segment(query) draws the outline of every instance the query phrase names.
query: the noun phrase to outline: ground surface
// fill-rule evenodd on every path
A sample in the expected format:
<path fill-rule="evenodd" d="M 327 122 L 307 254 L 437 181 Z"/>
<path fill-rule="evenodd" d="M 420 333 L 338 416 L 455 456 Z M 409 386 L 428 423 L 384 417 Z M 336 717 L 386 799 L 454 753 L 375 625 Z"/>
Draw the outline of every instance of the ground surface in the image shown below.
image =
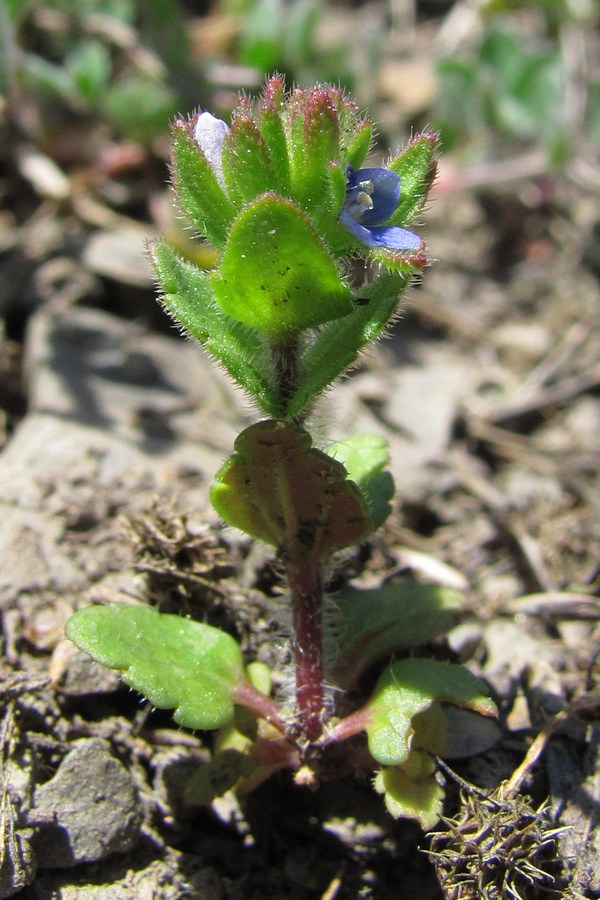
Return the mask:
<path fill-rule="evenodd" d="M 167 713 L 152 712 L 106 671 L 92 664 L 62 638 L 70 611 L 90 603 L 135 596 L 233 629 L 251 655 L 285 666 L 285 644 L 277 577 L 268 555 L 220 527 L 207 502 L 208 484 L 251 412 L 196 347 L 179 339 L 157 308 L 142 251 L 142 238 L 165 229 L 164 160 L 143 154 L 125 175 L 100 169 L 95 159 L 80 168 L 62 197 L 23 164 L 25 149 L 35 149 L 19 123 L 4 117 L 0 302 L 7 326 L 2 346 L 4 445 L 0 461 L 0 605 L 2 612 L 3 865 L 0 871 L 0 896 L 110 898 L 368 898 L 422 900 L 483 896 L 442 888 L 423 849 L 430 845 L 416 824 L 391 820 L 368 784 L 330 783 L 314 794 L 283 776 L 272 779 L 240 806 L 228 800 L 200 812 L 183 801 L 184 780 L 208 752 L 204 737 L 174 728 Z M 398 492 L 392 517 L 368 547 L 340 561 L 339 577 L 370 585 L 407 577 L 462 589 L 466 598 L 460 622 L 439 650 L 485 677 L 501 709 L 502 739 L 491 751 L 452 764 L 461 777 L 491 792 L 510 778 L 539 734 L 522 787 L 536 808 L 549 797 L 551 825 L 566 826 L 552 852 L 558 897 L 600 898 L 599 594 L 600 336 L 600 168 L 584 153 L 560 170 L 522 179 L 492 167 L 486 175 L 444 166 L 425 232 L 434 263 L 413 289 L 389 338 L 323 401 L 314 424 L 323 441 L 366 429 L 387 435 Z M 449 773 L 448 815 L 463 814 L 477 794 L 462 801 Z M 523 888 L 522 898 L 553 896 L 549 879 L 541 888 Z"/>

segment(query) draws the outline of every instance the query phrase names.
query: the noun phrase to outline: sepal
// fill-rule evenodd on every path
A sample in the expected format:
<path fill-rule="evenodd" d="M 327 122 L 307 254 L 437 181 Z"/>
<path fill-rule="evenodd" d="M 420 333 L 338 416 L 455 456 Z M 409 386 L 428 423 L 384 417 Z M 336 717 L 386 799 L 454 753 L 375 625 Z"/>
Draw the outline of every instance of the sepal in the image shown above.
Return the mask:
<path fill-rule="evenodd" d="M 346 152 L 346 163 L 358 170 L 362 165 L 369 151 L 373 137 L 373 126 L 371 122 L 365 119 L 359 123 L 354 133 L 349 137 L 349 141 Z"/>
<path fill-rule="evenodd" d="M 389 250 L 384 248 L 370 249 L 370 256 L 373 260 L 382 264 L 385 268 L 394 273 L 411 275 L 423 269 L 429 262 L 427 255 L 424 248 L 424 243 L 422 243 L 421 248 L 414 251 L 401 251 Z"/>
<path fill-rule="evenodd" d="M 231 128 L 224 140 L 222 158 L 223 175 L 229 196 L 235 202 L 238 209 L 245 203 L 268 191 L 285 192 L 285 187 L 278 176 L 267 144 L 256 125 L 249 115 L 240 115 L 233 119 Z"/>
<path fill-rule="evenodd" d="M 340 152 L 339 143 L 339 122 L 331 91 L 325 89 L 315 88 L 309 95 L 304 112 L 302 133 L 296 126 L 294 133 L 296 144 L 294 151 L 296 162 L 293 188 L 294 194 L 310 215 L 317 216 L 320 210 L 329 206 L 328 184 L 327 175 L 329 164 L 338 161 Z"/>
<path fill-rule="evenodd" d="M 424 132 L 411 139 L 405 147 L 386 166 L 399 175 L 401 182 L 401 193 L 399 203 L 389 223 L 400 226 L 412 221 L 422 210 L 436 176 L 437 166 L 435 155 L 439 141 L 438 135 L 433 132 Z"/>
<path fill-rule="evenodd" d="M 192 120 L 178 119 L 173 125 L 171 139 L 171 165 L 173 186 L 182 211 L 201 235 L 205 236 L 218 247 L 224 246 L 229 228 L 235 213 L 233 206 L 218 180 L 216 175 L 193 135 Z"/>
<path fill-rule="evenodd" d="M 286 194 L 291 190 L 290 179 L 290 167 L 287 140 L 285 132 L 283 117 L 284 99 L 284 81 L 280 76 L 272 76 L 266 83 L 262 104 L 259 109 L 257 120 L 258 128 L 269 150 L 273 166 L 280 183 L 286 186 Z"/>

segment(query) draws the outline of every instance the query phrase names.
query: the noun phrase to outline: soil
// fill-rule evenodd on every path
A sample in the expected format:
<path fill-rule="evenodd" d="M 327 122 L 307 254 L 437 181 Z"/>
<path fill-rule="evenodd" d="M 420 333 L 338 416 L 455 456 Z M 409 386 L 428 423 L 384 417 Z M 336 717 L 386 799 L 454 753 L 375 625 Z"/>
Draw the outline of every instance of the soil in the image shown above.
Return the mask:
<path fill-rule="evenodd" d="M 439 771 L 448 786 L 449 838 L 426 836 L 414 822 L 392 820 L 370 785 L 345 775 L 312 791 L 282 773 L 242 800 L 228 794 L 209 809 L 192 808 L 183 797 L 187 777 L 210 753 L 210 736 L 178 729 L 167 712 L 152 709 L 63 638 L 65 622 L 74 609 L 131 597 L 225 627 L 239 638 L 248 656 L 274 665 L 283 691 L 289 677 L 285 603 L 276 563 L 269 553 L 222 526 L 208 504 L 209 481 L 254 413 L 198 348 L 181 338 L 157 306 L 142 243 L 169 226 L 163 146 L 135 155 L 129 169 L 101 170 L 96 158 L 69 164 L 50 144 L 42 147 L 4 110 L 1 160 L 0 308 L 5 322 L 0 352 L 3 451 L 0 457 L 0 564 L 3 832 L 0 898 L 18 895 L 29 900 L 131 898 L 219 900 L 398 898 L 417 900 L 513 896 L 494 880 L 513 847 L 526 848 L 510 865 L 536 865 L 520 880 L 520 897 L 600 898 L 599 488 L 600 450 L 600 259 L 598 255 L 600 168 L 583 149 L 559 171 L 547 169 L 525 177 L 455 168 L 446 162 L 424 222 L 432 265 L 412 289 L 388 338 L 322 401 L 311 426 L 321 442 L 368 430 L 388 437 L 397 492 L 393 515 L 369 544 L 338 558 L 332 581 L 372 586 L 409 578 L 460 589 L 465 597 L 460 622 L 434 650 L 484 677 L 500 708 L 501 738 L 485 753 L 453 760 Z M 26 152 L 68 173 L 68 190 L 58 196 L 50 177 L 32 178 Z M 457 888 L 472 853 L 479 886 Z M 506 782 L 521 788 L 507 799 Z M 497 843 L 481 841 L 485 828 Z"/>

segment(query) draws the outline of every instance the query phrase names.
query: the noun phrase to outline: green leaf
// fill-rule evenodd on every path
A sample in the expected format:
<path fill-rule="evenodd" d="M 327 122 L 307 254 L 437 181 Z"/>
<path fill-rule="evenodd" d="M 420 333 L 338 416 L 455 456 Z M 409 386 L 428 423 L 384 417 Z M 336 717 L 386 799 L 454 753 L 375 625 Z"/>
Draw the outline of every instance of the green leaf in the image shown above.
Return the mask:
<path fill-rule="evenodd" d="M 29 0 L 3 0 L 7 11 L 11 19 L 12 19 L 16 22 L 25 10 L 28 4 Z"/>
<path fill-rule="evenodd" d="M 479 50 L 479 57 L 481 62 L 487 64 L 494 72 L 495 80 L 499 82 L 503 89 L 510 92 L 519 79 L 526 61 L 526 55 L 525 50 L 516 36 L 504 30 L 495 28 L 489 30 L 485 35 Z"/>
<path fill-rule="evenodd" d="M 148 143 L 157 137 L 165 133 L 181 101 L 168 84 L 151 75 L 135 75 L 131 74 L 113 82 L 103 98 L 103 112 L 110 123 L 122 133 L 126 138 L 144 143 Z"/>
<path fill-rule="evenodd" d="M 344 466 L 311 446 L 311 438 L 304 430 L 281 421 L 263 421 L 248 428 L 239 435 L 235 443 L 235 452 L 218 473 L 211 492 L 211 500 L 216 510 L 226 522 L 278 548 L 284 556 L 319 561 L 336 549 L 362 540 L 370 531 L 370 518 L 359 489 L 347 479 Z"/>
<path fill-rule="evenodd" d="M 97 102 L 105 90 L 110 78 L 112 70 L 111 58 L 108 50 L 100 41 L 88 40 L 78 44 L 71 54 L 65 59 L 65 66 L 69 72 L 79 95 L 85 102 L 91 103 Z"/>
<path fill-rule="evenodd" d="M 330 455 L 342 462 L 347 470 L 349 478 L 357 484 L 365 496 L 370 510 L 374 529 L 379 528 L 391 513 L 390 501 L 394 494 L 394 484 L 391 473 L 382 471 L 389 462 L 388 442 L 383 436 L 374 434 L 359 434 L 347 438 L 343 441 L 335 443 L 329 450 Z"/>
<path fill-rule="evenodd" d="M 376 791 L 384 795 L 386 807 L 394 818 L 407 818 L 416 819 L 424 830 L 430 830 L 441 817 L 443 809 L 444 789 L 435 779 L 435 765 L 430 758 L 421 753 L 413 752 L 410 758 L 410 764 L 402 768 L 384 768 L 376 776 L 374 784 Z"/>
<path fill-rule="evenodd" d="M 207 160 L 193 136 L 189 122 L 180 118 L 172 128 L 171 157 L 174 186 L 182 211 L 203 236 L 207 236 L 217 247 L 222 247 L 226 240 L 229 228 L 234 216 L 234 209 Z"/>
<path fill-rule="evenodd" d="M 280 59 L 281 49 L 281 35 L 283 24 L 283 0 L 254 0 L 244 18 L 242 25 L 240 59 L 243 63 L 264 71 L 269 71 L 275 69 Z"/>
<path fill-rule="evenodd" d="M 295 332 L 343 317 L 352 311 L 352 293 L 341 278 L 337 267 L 307 216 L 292 202 L 273 194 L 266 194 L 245 207 L 234 222 L 219 271 L 212 276 L 213 287 L 218 303 L 228 315 L 269 335 L 270 339 L 277 340 Z"/>
<path fill-rule="evenodd" d="M 343 318 L 322 328 L 312 342 L 303 353 L 300 366 L 302 374 L 295 393 L 287 404 L 286 415 L 295 416 L 303 412 L 312 399 L 324 390 L 340 375 L 357 360 L 360 350 L 378 337 L 385 328 L 397 308 L 400 295 L 409 282 L 409 274 L 404 273 L 383 273 L 371 284 L 361 289 L 353 311 Z"/>
<path fill-rule="evenodd" d="M 338 685 L 348 688 L 373 664 L 400 651 L 420 646 L 449 630 L 456 622 L 463 595 L 450 589 L 410 582 L 383 586 L 377 589 L 363 590 L 347 588 L 338 597 L 336 602 L 339 618 L 335 625 L 345 636 L 332 669 L 332 677 Z"/>
<path fill-rule="evenodd" d="M 33 53 L 23 53 L 19 60 L 20 64 L 18 72 L 23 87 L 33 94 L 42 93 L 61 98 L 65 101 L 73 101 L 76 96 L 76 91 L 71 74 L 63 66 L 55 64 Z"/>
<path fill-rule="evenodd" d="M 171 614 L 162 614 L 150 607 L 117 603 L 109 606 L 92 606 L 77 612 L 68 620 L 66 631 L 67 637 L 94 659 L 109 668 L 122 670 L 124 682 L 145 696 L 158 708 L 175 708 L 174 719 L 180 724 L 193 729 L 218 729 L 233 720 L 235 688 L 245 681 L 240 647 L 231 636 L 211 626 Z"/>
<path fill-rule="evenodd" d="M 233 121 L 231 128 L 224 141 L 222 156 L 223 173 L 230 197 L 240 205 L 270 190 L 280 191 L 284 190 L 273 165 L 268 147 L 258 128 L 248 115 L 239 115 Z"/>
<path fill-rule="evenodd" d="M 470 709 L 488 716 L 496 715 L 495 703 L 486 696 L 484 683 L 462 666 L 442 663 L 432 659 L 412 658 L 394 663 L 385 669 L 379 679 L 374 692 L 365 709 L 367 720 L 366 728 L 371 756 L 384 765 L 404 765 L 409 755 L 416 728 L 413 720 L 418 714 L 430 709 L 433 704 L 445 702 Z M 441 746 L 435 746 L 435 752 L 442 756 Z"/>
<path fill-rule="evenodd" d="M 225 315 L 215 301 L 210 280 L 207 273 L 182 260 L 165 241 L 157 241 L 150 248 L 151 259 L 163 293 L 161 300 L 165 308 L 179 324 L 221 362 L 230 376 L 255 399 L 269 415 L 279 415 L 280 407 L 272 372 L 266 365 L 269 359 L 263 336 L 256 331 Z"/>
<path fill-rule="evenodd" d="M 295 71 L 304 66 L 308 65 L 311 57 L 316 51 L 314 44 L 315 32 L 319 21 L 321 8 L 317 0 L 295 0 L 286 9 L 286 20 L 282 35 L 283 45 L 283 56 L 288 68 Z"/>
<path fill-rule="evenodd" d="M 388 163 L 387 167 L 399 175 L 401 182 L 401 191 L 399 204 L 396 210 L 389 220 L 389 224 L 403 226 L 412 221 L 422 210 L 434 180 L 437 169 L 435 154 L 438 142 L 438 136 L 432 132 L 425 132 L 413 138 L 399 154 Z"/>

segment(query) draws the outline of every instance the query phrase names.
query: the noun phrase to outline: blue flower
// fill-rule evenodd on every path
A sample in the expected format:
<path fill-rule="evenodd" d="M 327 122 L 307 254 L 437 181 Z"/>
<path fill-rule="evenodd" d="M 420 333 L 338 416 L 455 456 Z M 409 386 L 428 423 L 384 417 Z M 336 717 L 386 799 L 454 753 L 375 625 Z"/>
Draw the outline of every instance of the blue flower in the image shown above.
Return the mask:
<path fill-rule="evenodd" d="M 400 178 L 395 172 L 381 167 L 368 168 L 355 170 L 349 165 L 346 170 L 347 182 L 346 197 L 340 216 L 340 221 L 351 234 L 369 247 L 403 251 L 420 249 L 422 242 L 418 235 L 397 226 L 383 224 L 391 217 L 398 205 L 400 194 Z"/>

